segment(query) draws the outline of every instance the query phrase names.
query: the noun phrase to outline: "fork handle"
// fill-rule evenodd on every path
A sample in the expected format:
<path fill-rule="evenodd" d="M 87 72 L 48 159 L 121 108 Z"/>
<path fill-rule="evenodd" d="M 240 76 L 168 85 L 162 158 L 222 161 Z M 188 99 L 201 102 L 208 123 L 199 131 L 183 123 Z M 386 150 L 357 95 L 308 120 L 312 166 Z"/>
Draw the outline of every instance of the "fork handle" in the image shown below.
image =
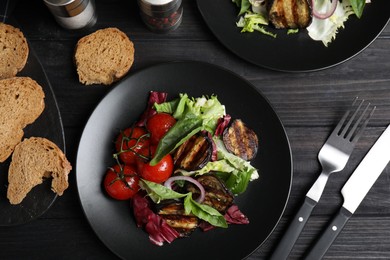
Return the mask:
<path fill-rule="evenodd" d="M 349 219 L 353 214 L 347 210 L 343 207 L 342 207 L 332 221 L 324 231 L 315 244 L 311 249 L 307 255 L 306 254 L 305 260 L 313 260 L 322 259 L 322 258 L 339 234 Z"/>
<path fill-rule="evenodd" d="M 304 203 L 300 208 L 293 219 L 284 235 L 276 248 L 271 256 L 270 260 L 278 260 L 287 259 L 288 256 L 300 234 L 303 229 L 317 202 L 309 197 L 305 197 Z"/>

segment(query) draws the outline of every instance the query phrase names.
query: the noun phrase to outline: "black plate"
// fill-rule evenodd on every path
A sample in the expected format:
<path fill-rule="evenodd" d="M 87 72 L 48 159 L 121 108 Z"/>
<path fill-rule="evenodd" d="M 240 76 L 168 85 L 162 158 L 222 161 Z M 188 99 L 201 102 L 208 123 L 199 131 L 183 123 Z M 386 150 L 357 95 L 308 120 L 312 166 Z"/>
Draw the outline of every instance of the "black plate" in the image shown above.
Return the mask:
<path fill-rule="evenodd" d="M 41 184 L 32 189 L 21 203 L 17 205 L 11 205 L 6 197 L 8 181 L 8 168 L 11 160 L 11 156 L 4 163 L 0 163 L 0 226 L 9 226 L 23 224 L 35 219 L 43 214 L 53 203 L 57 197 L 55 193 L 51 191 L 51 179 L 46 180 Z M 40 84 L 45 94 L 45 109 L 38 119 L 32 124 L 27 126 L 24 131 L 25 133 L 24 137 L 29 137 L 33 136 L 44 137 L 52 141 L 65 152 L 65 144 L 63 127 L 57 103 L 53 92 L 51 86 L 40 62 L 29 44 L 30 51 L 26 66 L 17 76 L 29 76 Z"/>
<path fill-rule="evenodd" d="M 93 112 L 85 127 L 79 146 L 76 167 L 76 176 L 79 195 L 86 216 L 97 235 L 115 254 L 124 259 L 201 259 L 240 259 L 250 254 L 265 241 L 278 222 L 284 210 L 289 194 L 292 177 L 292 163 L 289 143 L 283 127 L 276 114 L 268 102 L 249 82 L 226 70 L 206 63 L 194 62 L 174 62 L 154 66 L 137 72 L 125 79 L 108 93 Z M 112 200 L 106 196 L 101 185 L 106 168 L 114 164 L 112 157 L 113 141 L 119 130 L 130 126 L 138 117 L 145 108 L 148 94 L 151 90 L 169 93 L 168 98 L 175 98 L 180 93 L 187 93 L 191 96 L 197 97 L 203 95 L 217 94 L 220 101 L 226 105 L 227 111 L 234 118 L 240 118 L 258 133 L 260 141 L 260 150 L 253 164 L 259 169 L 260 179 L 250 184 L 246 193 L 238 197 L 236 201 L 240 208 L 250 218 L 251 224 L 214 230 L 207 232 L 195 231 L 190 238 L 176 240 L 171 244 L 160 247 L 153 245 L 149 242 L 147 233 L 137 227 L 129 203 Z"/>
<path fill-rule="evenodd" d="M 206 23 L 213 33 L 224 46 L 237 55 L 245 60 L 262 67 L 275 70 L 293 72 L 313 71 L 328 68 L 339 64 L 355 56 L 371 44 L 386 26 L 390 17 L 390 1 L 372 1 L 372 3 L 367 5 L 361 19 L 351 16 L 345 24 L 345 29 L 340 29 L 335 40 L 326 47 L 320 42 L 312 40 L 308 35 L 306 30 L 301 30 L 298 34 L 287 35 L 285 30 L 274 30 L 278 35 L 276 39 L 256 32 L 252 33 L 240 33 L 240 29 L 236 25 L 238 10 L 235 4 L 228 0 L 197 0 L 198 7 Z"/>

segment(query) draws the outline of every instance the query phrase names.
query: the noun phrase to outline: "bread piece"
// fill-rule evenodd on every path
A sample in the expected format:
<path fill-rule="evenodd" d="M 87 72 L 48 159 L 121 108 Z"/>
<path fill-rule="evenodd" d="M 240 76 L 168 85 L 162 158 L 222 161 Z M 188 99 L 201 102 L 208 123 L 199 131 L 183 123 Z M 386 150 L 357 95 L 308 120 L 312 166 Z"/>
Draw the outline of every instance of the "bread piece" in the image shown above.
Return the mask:
<path fill-rule="evenodd" d="M 27 61 L 29 50 L 28 44 L 26 39 L 21 31 L 13 26 L 2 23 L 0 23 L 0 79 L 4 79 L 14 77 L 17 73 L 23 69 Z"/>
<path fill-rule="evenodd" d="M 44 178 L 52 177 L 53 178 L 51 187 L 54 192 L 61 196 L 68 187 L 68 175 L 72 168 L 72 167 L 62 151 L 58 147 L 56 144 L 47 139 L 39 137 L 31 137 L 18 144 L 12 156 L 12 160 L 9 168 L 8 177 L 9 186 L 8 184 L 7 197 L 11 204 L 19 204 L 26 196 L 31 189 L 37 185 L 42 183 Z"/>
<path fill-rule="evenodd" d="M 0 162 L 4 162 L 11 154 L 15 147 L 23 138 L 25 126 L 34 122 L 41 114 L 45 108 L 44 99 L 45 95 L 40 85 L 35 81 L 28 77 L 15 77 L 13 78 L 0 80 Z"/>
<path fill-rule="evenodd" d="M 134 46 L 132 42 L 125 33 L 116 28 L 105 28 L 97 31 L 80 39 L 76 45 L 75 54 L 75 61 L 80 82 L 87 85 L 96 84 L 100 84 L 109 85 L 123 77 L 128 72 L 132 65 L 134 60 Z"/>

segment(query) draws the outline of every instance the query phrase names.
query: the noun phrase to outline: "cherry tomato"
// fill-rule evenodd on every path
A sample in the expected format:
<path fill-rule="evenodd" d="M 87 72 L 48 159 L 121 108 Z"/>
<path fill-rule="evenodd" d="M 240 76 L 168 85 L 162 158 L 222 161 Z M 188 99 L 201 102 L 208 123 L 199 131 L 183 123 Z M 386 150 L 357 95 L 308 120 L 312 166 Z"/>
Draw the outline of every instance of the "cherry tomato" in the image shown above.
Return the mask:
<path fill-rule="evenodd" d="M 150 165 L 149 161 L 144 161 L 146 160 L 140 159 L 138 160 L 137 165 L 138 172 L 141 177 L 142 178 L 149 181 L 157 183 L 161 183 L 165 181 L 172 175 L 174 166 L 173 160 L 171 155 L 169 154 L 162 158 L 160 162 L 153 166 Z M 154 154 L 155 150 L 155 146 L 151 146 L 150 151 L 151 149 L 151 154 Z"/>
<path fill-rule="evenodd" d="M 128 165 L 135 165 L 138 157 L 140 156 L 136 154 L 140 154 L 144 156 L 147 155 L 140 152 L 144 147 L 148 147 L 150 142 L 149 138 L 148 138 L 146 129 L 141 127 L 132 127 L 126 129 L 117 137 L 116 144 L 116 149 L 122 162 Z"/>
<path fill-rule="evenodd" d="M 176 122 L 175 118 L 171 115 L 166 113 L 157 113 L 148 119 L 146 123 L 146 127 L 150 133 L 151 134 L 150 139 L 152 144 L 157 144 L 160 140 Z"/>
<path fill-rule="evenodd" d="M 133 166 L 125 165 L 119 166 L 121 165 L 116 165 L 109 169 L 106 173 L 104 179 L 103 184 L 107 193 L 113 198 L 119 200 L 126 200 L 132 198 L 134 194 L 138 192 L 139 188 L 139 177 L 137 176 L 135 168 Z"/>

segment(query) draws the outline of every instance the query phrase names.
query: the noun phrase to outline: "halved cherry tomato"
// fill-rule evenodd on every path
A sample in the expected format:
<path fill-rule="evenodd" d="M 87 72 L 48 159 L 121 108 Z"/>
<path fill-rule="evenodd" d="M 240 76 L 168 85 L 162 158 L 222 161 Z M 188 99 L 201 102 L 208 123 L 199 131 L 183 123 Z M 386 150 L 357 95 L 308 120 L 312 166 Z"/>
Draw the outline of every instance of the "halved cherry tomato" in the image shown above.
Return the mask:
<path fill-rule="evenodd" d="M 149 161 L 146 161 L 140 158 L 137 162 L 137 166 L 138 172 L 141 177 L 142 178 L 149 181 L 157 183 L 161 183 L 165 181 L 172 175 L 174 167 L 172 156 L 169 154 L 162 158 L 160 162 L 153 166 L 150 165 Z M 153 155 L 155 151 L 155 146 L 151 146 L 150 149 L 150 153 Z"/>
<path fill-rule="evenodd" d="M 148 135 L 148 133 L 145 128 L 141 127 L 131 127 L 126 129 L 118 136 L 115 144 L 116 146 L 117 153 L 122 162 L 128 165 L 132 164 L 135 165 L 140 153 L 142 156 L 148 156 L 140 152 L 144 147 L 148 147 L 150 142 Z"/>
<path fill-rule="evenodd" d="M 165 113 L 157 113 L 149 118 L 146 123 L 146 127 L 150 133 L 151 134 L 150 139 L 152 144 L 157 144 L 160 140 L 176 122 L 176 120 L 172 115 Z"/>
<path fill-rule="evenodd" d="M 103 184 L 108 195 L 115 199 L 120 200 L 126 200 L 132 198 L 134 194 L 138 192 L 139 188 L 139 178 L 136 172 L 136 170 L 133 166 L 125 165 L 115 165 L 106 172 L 104 179 Z"/>

